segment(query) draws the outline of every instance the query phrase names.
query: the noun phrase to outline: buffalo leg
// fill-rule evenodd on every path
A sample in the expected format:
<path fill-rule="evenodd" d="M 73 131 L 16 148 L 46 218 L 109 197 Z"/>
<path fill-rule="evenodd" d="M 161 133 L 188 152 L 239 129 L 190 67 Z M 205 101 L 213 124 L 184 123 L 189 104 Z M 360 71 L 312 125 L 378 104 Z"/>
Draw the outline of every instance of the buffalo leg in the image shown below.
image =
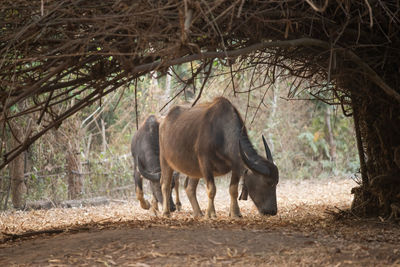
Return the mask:
<path fill-rule="evenodd" d="M 236 171 L 232 171 L 231 182 L 230 181 L 229 191 L 231 200 L 230 203 L 230 211 L 229 213 L 230 217 L 242 217 L 238 204 L 237 197 L 238 199 L 238 185 L 240 178 L 240 177 Z"/>
<path fill-rule="evenodd" d="M 171 186 L 173 170 L 172 169 L 165 160 L 164 158 L 160 158 L 160 163 L 162 172 L 161 175 L 161 186 L 163 202 L 162 204 L 163 206 L 163 216 L 165 217 L 169 217 L 170 215 L 170 200 L 169 202 L 171 195 Z"/>
<path fill-rule="evenodd" d="M 157 203 L 160 203 L 162 206 L 163 200 L 162 195 L 160 182 L 155 182 L 151 181 L 151 188 L 153 196 L 153 200 L 157 201 L 152 204 L 154 205 L 152 206 L 157 207 L 156 209 L 158 212 L 158 207 Z M 175 211 L 176 209 L 175 202 L 174 204 L 173 200 L 171 195 L 169 200 L 170 202 L 170 211 Z M 172 182 L 172 188 L 174 185 L 174 179 Z"/>
<path fill-rule="evenodd" d="M 178 211 L 182 210 L 181 209 L 182 203 L 181 205 L 179 194 L 179 174 L 175 175 L 174 174 L 174 179 L 175 183 L 174 187 L 175 193 L 176 209 Z"/>
<path fill-rule="evenodd" d="M 143 189 L 143 180 L 141 176 L 137 170 L 135 168 L 134 173 L 135 189 L 137 198 L 140 203 L 141 208 L 148 210 L 150 207 L 150 203 L 144 198 Z"/>
<path fill-rule="evenodd" d="M 172 212 L 176 211 L 176 207 L 172 197 L 172 187 L 170 193 L 171 191 L 171 193 L 169 201 L 170 201 L 170 211 Z"/>
<path fill-rule="evenodd" d="M 158 203 L 156 195 L 155 195 L 153 191 L 152 200 L 152 208 L 156 211 L 158 211 Z"/>
<path fill-rule="evenodd" d="M 206 181 L 207 189 L 208 200 L 207 217 L 210 218 L 215 218 L 216 216 L 215 208 L 214 204 L 214 200 L 216 193 L 216 188 L 214 180 L 214 177 L 210 167 L 207 158 L 203 158 L 199 160 L 200 166 L 200 168 Z"/>
<path fill-rule="evenodd" d="M 192 207 L 193 211 L 193 216 L 195 217 L 199 217 L 203 216 L 203 215 L 197 200 L 196 193 L 197 186 L 199 182 L 199 179 L 191 178 L 190 179 L 187 175 L 185 182 L 185 190 Z"/>
<path fill-rule="evenodd" d="M 158 214 L 158 202 L 156 197 L 155 196 L 155 195 L 152 196 L 151 205 L 151 210 L 150 208 L 152 215 L 157 216 Z"/>

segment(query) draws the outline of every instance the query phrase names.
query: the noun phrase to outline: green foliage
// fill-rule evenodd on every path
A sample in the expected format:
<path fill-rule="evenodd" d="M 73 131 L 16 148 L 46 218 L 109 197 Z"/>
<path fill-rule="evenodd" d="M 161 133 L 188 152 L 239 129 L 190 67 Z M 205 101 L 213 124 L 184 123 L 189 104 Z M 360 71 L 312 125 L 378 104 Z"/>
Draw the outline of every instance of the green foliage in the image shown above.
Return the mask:
<path fill-rule="evenodd" d="M 321 107 L 317 102 L 314 106 L 311 119 L 306 122 L 297 136 L 298 143 L 297 154 L 293 159 L 295 169 L 299 168 L 295 173 L 294 177 L 301 178 L 306 178 L 310 176 L 315 177 L 327 177 L 331 176 L 344 175 L 357 172 L 359 168 L 359 161 L 357 153 L 353 127 L 351 118 L 348 118 L 340 114 L 331 115 L 332 129 L 336 150 L 336 158 L 332 159 L 330 153 L 330 146 L 328 140 L 327 126 L 324 117 L 326 110 L 326 105 Z M 292 176 L 289 172 L 287 176 Z"/>

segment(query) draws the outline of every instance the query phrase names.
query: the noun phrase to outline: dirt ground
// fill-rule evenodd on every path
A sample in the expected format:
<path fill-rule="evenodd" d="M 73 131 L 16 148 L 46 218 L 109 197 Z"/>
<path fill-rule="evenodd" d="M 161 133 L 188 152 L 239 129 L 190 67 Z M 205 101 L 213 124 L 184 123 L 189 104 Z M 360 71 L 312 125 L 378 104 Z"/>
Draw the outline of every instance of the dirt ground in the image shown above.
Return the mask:
<path fill-rule="evenodd" d="M 350 179 L 335 178 L 322 180 L 287 181 L 280 182 L 278 189 L 278 216 L 260 218 L 251 200 L 239 202 L 243 216 L 242 220 L 228 218 L 229 200 L 227 184 L 223 182 L 217 185 L 216 207 L 218 219 L 193 219 L 190 212 L 191 208 L 183 190 L 181 190 L 183 210 L 175 213 L 168 219 L 151 215 L 149 211 L 141 209 L 136 201 L 117 201 L 107 206 L 87 208 L 55 209 L 44 211 L 14 212 L 4 212 L 0 214 L 1 243 L 0 248 L 0 266 L 62 266 L 66 265 L 127 266 L 157 266 L 161 265 L 176 266 L 226 266 L 230 265 L 245 266 L 372 266 L 400 266 L 400 224 L 376 219 L 359 219 L 353 216 L 344 215 L 339 211 L 348 209 L 352 198 L 350 191 L 356 184 Z M 200 186 L 198 194 L 201 207 L 207 207 L 204 186 Z"/>

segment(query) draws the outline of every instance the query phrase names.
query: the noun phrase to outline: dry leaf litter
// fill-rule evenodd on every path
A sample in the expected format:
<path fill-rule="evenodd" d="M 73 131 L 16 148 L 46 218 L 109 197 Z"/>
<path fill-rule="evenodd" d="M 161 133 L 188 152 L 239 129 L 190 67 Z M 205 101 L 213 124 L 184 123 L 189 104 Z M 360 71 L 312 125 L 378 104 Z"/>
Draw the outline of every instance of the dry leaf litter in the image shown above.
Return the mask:
<path fill-rule="evenodd" d="M 269 217 L 260 217 L 254 205 L 250 200 L 239 202 L 243 218 L 239 219 L 229 219 L 229 196 L 226 183 L 217 183 L 216 208 L 218 219 L 192 219 L 191 208 L 183 189 L 181 191 L 182 211 L 173 213 L 170 218 L 155 216 L 147 210 L 142 210 L 136 200 L 123 201 L 119 200 L 107 205 L 96 207 L 26 211 L 12 211 L 2 212 L 0 216 L 0 228 L 3 240 L 13 235 L 22 235 L 26 233 L 63 229 L 64 235 L 42 235 L 3 244 L 3 255 L 0 249 L 0 264 L 4 256 L 4 263 L 60 265 L 65 264 L 142 266 L 165 265 L 177 266 L 186 265 L 275 265 L 283 266 L 290 265 L 364 265 L 368 263 L 391 265 L 400 264 L 400 233 L 398 225 L 377 220 L 363 220 L 352 217 L 338 220 L 339 215 L 349 208 L 352 199 L 351 188 L 357 184 L 351 179 L 334 178 L 321 180 L 281 181 L 277 190 L 279 211 L 277 216 Z M 36 250 L 30 254 L 30 242 L 43 242 L 43 246 L 54 246 L 51 242 L 58 244 L 57 238 L 62 238 L 63 252 L 54 253 L 45 257 Z M 200 183 L 197 194 L 203 211 L 207 204 L 206 194 L 204 185 Z M 8 249 L 15 248 L 16 244 L 22 244 L 19 260 L 7 258 Z M 74 251 L 76 239 L 80 239 L 79 246 L 86 246 Z M 19 251 L 13 250 L 13 255 L 17 257 Z M 93 232 L 93 236 L 86 236 Z"/>

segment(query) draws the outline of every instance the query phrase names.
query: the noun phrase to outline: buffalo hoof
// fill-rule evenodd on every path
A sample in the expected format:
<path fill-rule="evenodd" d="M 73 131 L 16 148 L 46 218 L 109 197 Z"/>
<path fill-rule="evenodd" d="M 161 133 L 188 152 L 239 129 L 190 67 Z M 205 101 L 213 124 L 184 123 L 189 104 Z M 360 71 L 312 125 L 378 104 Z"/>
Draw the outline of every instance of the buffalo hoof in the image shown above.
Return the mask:
<path fill-rule="evenodd" d="M 171 212 L 175 212 L 176 210 L 176 206 L 175 205 L 171 205 L 170 210 Z"/>
<path fill-rule="evenodd" d="M 178 203 L 177 201 L 176 206 L 177 211 L 181 211 L 182 205 L 179 201 Z"/>
<path fill-rule="evenodd" d="M 151 215 L 155 217 L 158 217 L 158 212 L 153 206 L 151 209 Z"/>
<path fill-rule="evenodd" d="M 170 218 L 171 216 L 170 212 L 169 211 L 167 212 L 163 212 L 162 215 L 164 218 Z"/>
<path fill-rule="evenodd" d="M 229 213 L 229 215 L 231 218 L 238 219 L 243 217 L 241 213 L 235 214 Z"/>
<path fill-rule="evenodd" d="M 216 213 L 215 212 L 211 212 L 207 211 L 207 216 L 205 216 L 209 219 L 213 219 L 217 218 Z"/>
<path fill-rule="evenodd" d="M 141 208 L 146 209 L 147 210 L 151 208 L 149 207 L 151 207 L 149 202 L 146 200 L 142 201 L 140 201 L 140 204 Z"/>
<path fill-rule="evenodd" d="M 196 218 L 200 218 L 204 216 L 202 212 L 200 211 L 201 212 L 193 213 L 193 217 Z"/>

